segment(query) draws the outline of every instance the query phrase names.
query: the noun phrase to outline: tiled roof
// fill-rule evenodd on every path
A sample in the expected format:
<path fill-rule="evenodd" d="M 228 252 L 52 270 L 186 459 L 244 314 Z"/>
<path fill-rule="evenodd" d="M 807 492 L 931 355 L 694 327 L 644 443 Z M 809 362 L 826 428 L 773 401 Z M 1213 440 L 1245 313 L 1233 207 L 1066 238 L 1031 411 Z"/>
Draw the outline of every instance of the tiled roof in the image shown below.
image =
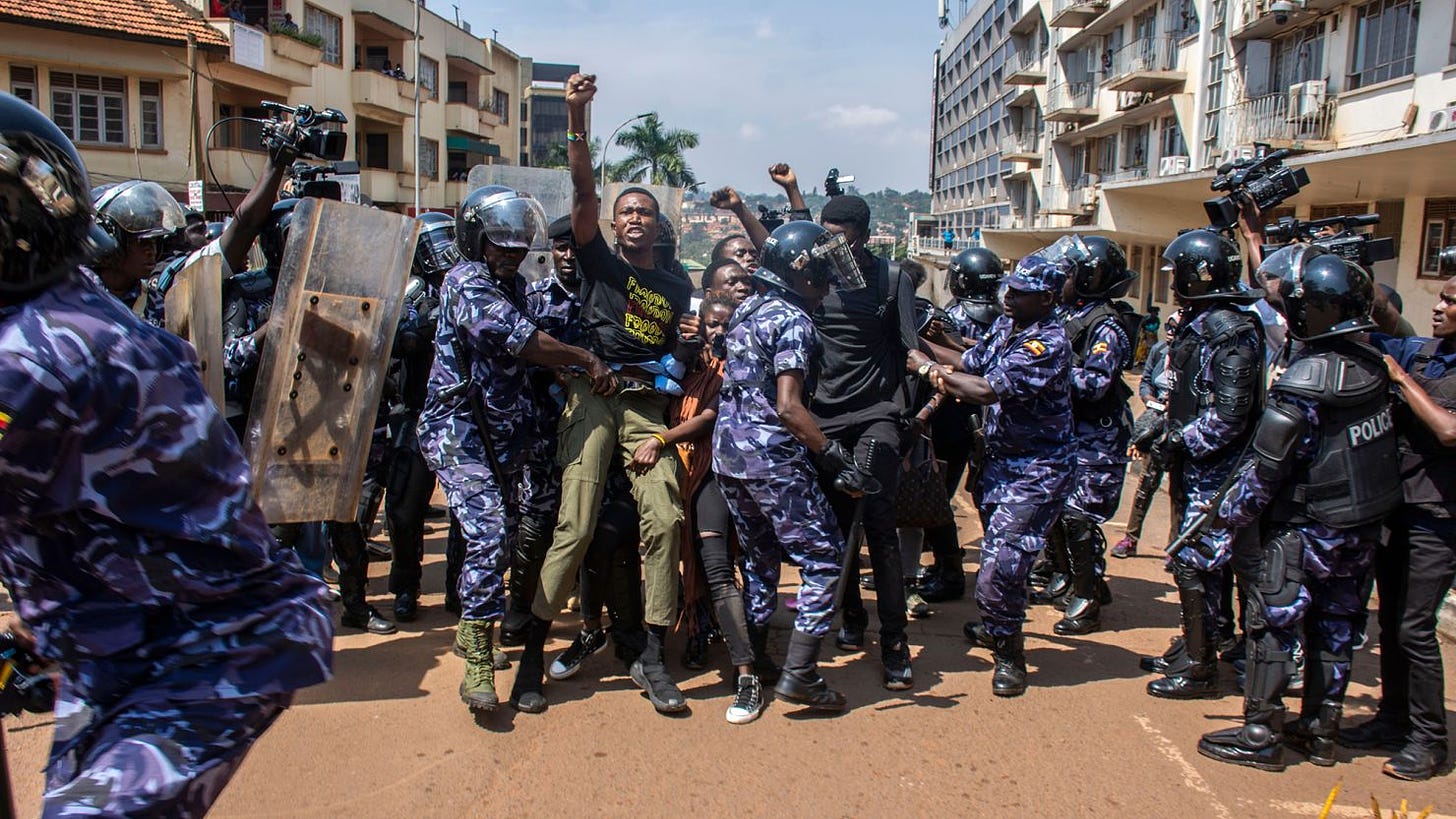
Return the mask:
<path fill-rule="evenodd" d="M 207 24 L 199 15 L 168 0 L 0 0 L 0 21 L 37 24 L 69 30 L 83 30 L 124 34 L 136 39 L 185 43 L 187 33 L 194 34 L 200 46 L 228 47 L 228 41 L 220 32 Z"/>

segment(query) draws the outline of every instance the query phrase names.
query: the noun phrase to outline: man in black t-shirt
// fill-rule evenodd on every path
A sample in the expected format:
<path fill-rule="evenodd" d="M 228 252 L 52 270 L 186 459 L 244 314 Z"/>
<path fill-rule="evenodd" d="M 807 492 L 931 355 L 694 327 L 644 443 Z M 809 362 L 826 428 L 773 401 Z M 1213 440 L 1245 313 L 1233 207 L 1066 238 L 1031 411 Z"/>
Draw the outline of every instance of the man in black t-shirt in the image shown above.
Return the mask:
<path fill-rule="evenodd" d="M 559 425 L 558 462 L 562 469 L 561 502 L 553 541 L 544 563 L 512 701 L 519 709 L 524 694 L 535 711 L 545 707 L 542 697 L 543 649 L 551 619 L 562 610 L 595 529 L 606 478 L 615 457 L 626 464 L 641 441 L 664 434 L 668 396 L 656 388 L 669 385 L 662 373 L 672 368 L 674 352 L 689 358 L 697 352 L 680 350 L 682 335 L 696 336 L 695 319 L 689 317 L 680 331 L 679 320 L 688 311 L 693 285 L 685 275 L 656 266 L 652 249 L 660 231 L 657 200 L 646 190 L 632 187 L 615 200 L 611 222 L 617 249 L 612 250 L 598 228 L 599 205 L 585 133 L 586 109 L 596 92 L 595 76 L 577 74 L 567 80 L 568 155 L 574 190 L 571 218 L 583 288 L 582 316 L 587 346 L 618 372 L 617 385 L 595 392 L 591 379 L 567 377 L 567 403 Z M 686 701 L 666 671 L 661 652 L 667 629 L 675 622 L 679 579 L 679 529 L 683 518 L 677 458 L 665 458 L 643 471 L 628 470 L 639 511 L 645 561 L 647 646 L 630 671 L 634 681 L 646 691 L 655 708 L 664 714 L 686 710 Z"/>
<path fill-rule="evenodd" d="M 904 576 L 895 521 L 895 501 L 907 399 L 907 354 L 918 349 L 913 312 L 914 286 L 907 276 L 892 275 L 887 261 L 868 252 L 865 246 L 870 220 L 870 209 L 861 197 L 846 195 L 832 198 L 821 211 L 820 223 L 830 230 L 845 234 L 868 285 L 862 289 L 833 291 L 813 317 L 823 348 L 822 368 L 811 408 L 826 436 L 853 452 L 857 462 L 868 467 L 880 482 L 881 492 L 863 496 L 863 527 L 875 583 L 885 687 L 892 690 L 910 689 L 913 681 L 905 630 L 907 621 Z M 862 651 L 869 617 L 859 594 L 857 554 L 844 582 L 843 623 L 835 642 L 843 650 Z M 826 493 L 847 536 L 856 501 L 841 492 Z"/>

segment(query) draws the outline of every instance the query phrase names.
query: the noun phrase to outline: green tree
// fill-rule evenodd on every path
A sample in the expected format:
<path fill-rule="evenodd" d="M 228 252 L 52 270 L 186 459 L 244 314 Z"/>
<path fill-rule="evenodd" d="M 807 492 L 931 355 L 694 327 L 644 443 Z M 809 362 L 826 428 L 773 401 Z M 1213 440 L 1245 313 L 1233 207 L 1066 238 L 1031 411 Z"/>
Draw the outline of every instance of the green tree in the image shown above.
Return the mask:
<path fill-rule="evenodd" d="M 550 146 L 544 156 L 535 159 L 535 166 L 542 168 L 554 168 L 564 169 L 569 167 L 566 143 L 558 143 Z M 588 149 L 597 173 L 600 174 L 600 165 L 596 162 L 601 153 L 601 138 L 593 137 L 588 144 Z"/>
<path fill-rule="evenodd" d="M 665 128 L 657 114 L 653 113 L 617 137 L 616 144 L 629 149 L 631 153 L 627 158 L 609 167 L 609 175 L 621 181 L 644 182 L 694 190 L 700 185 L 685 157 L 686 151 L 698 147 L 700 140 L 698 133 L 682 129 Z"/>

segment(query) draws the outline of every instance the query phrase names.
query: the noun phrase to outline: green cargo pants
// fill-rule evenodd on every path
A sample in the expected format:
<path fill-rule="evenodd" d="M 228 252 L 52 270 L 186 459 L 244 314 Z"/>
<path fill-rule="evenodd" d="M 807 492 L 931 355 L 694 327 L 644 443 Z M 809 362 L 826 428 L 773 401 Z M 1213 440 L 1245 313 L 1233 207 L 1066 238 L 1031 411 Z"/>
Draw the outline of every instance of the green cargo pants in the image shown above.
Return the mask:
<path fill-rule="evenodd" d="M 605 397 L 592 394 L 590 379 L 575 377 L 567 380 L 567 402 L 560 422 L 557 461 L 563 469 L 559 511 L 553 541 L 542 567 L 538 592 L 533 603 L 533 614 L 549 621 L 561 611 L 595 531 L 608 472 L 615 457 L 628 464 L 638 444 L 655 433 L 664 432 L 668 398 L 650 389 L 633 388 Z M 679 579 L 680 531 L 683 515 L 679 484 L 680 467 L 674 448 L 667 448 L 658 463 L 644 475 L 628 472 L 640 517 L 640 532 L 644 547 L 645 619 L 649 625 L 670 626 L 676 621 Z"/>

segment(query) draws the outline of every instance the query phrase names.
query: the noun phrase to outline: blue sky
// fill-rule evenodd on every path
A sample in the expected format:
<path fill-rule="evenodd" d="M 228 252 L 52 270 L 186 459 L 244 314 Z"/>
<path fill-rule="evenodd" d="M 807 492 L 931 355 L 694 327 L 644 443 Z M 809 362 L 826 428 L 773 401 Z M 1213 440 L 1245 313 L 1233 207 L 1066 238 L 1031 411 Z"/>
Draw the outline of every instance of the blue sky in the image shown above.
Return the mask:
<path fill-rule="evenodd" d="M 702 145 L 688 155 L 690 163 L 708 188 L 728 184 L 751 193 L 773 188 L 765 169 L 776 160 L 793 164 L 806 191 L 820 184 L 831 165 L 855 176 L 860 189 L 927 190 L 933 53 L 942 35 L 936 24 L 935 4 L 926 0 L 841 0 L 837 2 L 700 2 L 696 0 L 458 0 L 462 17 L 480 37 L 498 29 L 500 42 L 517 52 L 545 62 L 576 63 L 598 76 L 599 91 L 593 112 L 593 131 L 602 137 L 631 115 L 656 109 L 668 125 L 699 131 Z M 449 18 L 455 12 L 448 0 L 432 0 L 430 9 Z"/>

